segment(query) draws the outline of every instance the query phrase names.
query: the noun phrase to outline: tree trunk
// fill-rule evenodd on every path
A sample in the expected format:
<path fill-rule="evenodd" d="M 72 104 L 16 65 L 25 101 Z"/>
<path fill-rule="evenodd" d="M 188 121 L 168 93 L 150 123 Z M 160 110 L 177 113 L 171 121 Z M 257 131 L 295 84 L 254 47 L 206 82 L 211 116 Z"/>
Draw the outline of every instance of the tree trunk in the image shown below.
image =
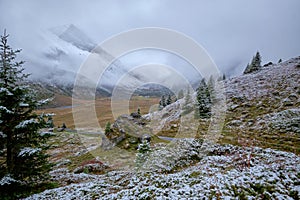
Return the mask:
<path fill-rule="evenodd" d="M 13 157 L 14 159 L 13 152 L 13 135 L 11 132 L 7 134 L 7 152 L 6 159 L 7 169 L 8 173 L 11 173 L 13 170 L 14 166 Z"/>

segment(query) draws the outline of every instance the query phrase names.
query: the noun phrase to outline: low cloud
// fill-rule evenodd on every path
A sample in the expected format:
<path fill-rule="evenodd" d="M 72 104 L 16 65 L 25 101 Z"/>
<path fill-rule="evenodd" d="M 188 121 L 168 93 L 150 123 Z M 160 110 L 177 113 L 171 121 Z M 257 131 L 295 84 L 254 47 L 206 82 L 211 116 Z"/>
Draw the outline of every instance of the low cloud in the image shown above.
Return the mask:
<path fill-rule="evenodd" d="M 41 32 L 63 24 L 75 24 L 97 43 L 99 43 L 115 34 L 132 28 L 151 27 L 160 27 L 173 29 L 191 37 L 205 48 L 222 72 L 231 75 L 238 75 L 258 49 L 262 53 L 264 63 L 270 61 L 276 62 L 280 57 L 284 60 L 300 54 L 299 38 L 300 32 L 300 24 L 297 19 L 300 19 L 300 0 L 277 1 L 271 0 L 264 0 L 242 1 L 238 0 L 218 1 L 214 0 L 210 1 L 198 0 L 185 1 L 181 0 L 168 0 L 164 1 L 156 0 L 144 0 L 138 1 L 128 0 L 120 1 L 116 0 L 108 1 L 99 1 L 93 0 L 86 2 L 75 0 L 57 1 L 38 1 L 34 0 L 20 1 L 1 0 L 0 27 L 1 32 L 5 27 L 11 35 L 11 41 L 14 48 L 24 48 L 24 54 L 34 54 L 47 44 L 40 38 Z M 162 56 L 161 61 L 172 58 L 168 56 Z M 34 59 L 33 55 L 28 59 Z M 169 63 L 174 62 L 170 59 Z"/>

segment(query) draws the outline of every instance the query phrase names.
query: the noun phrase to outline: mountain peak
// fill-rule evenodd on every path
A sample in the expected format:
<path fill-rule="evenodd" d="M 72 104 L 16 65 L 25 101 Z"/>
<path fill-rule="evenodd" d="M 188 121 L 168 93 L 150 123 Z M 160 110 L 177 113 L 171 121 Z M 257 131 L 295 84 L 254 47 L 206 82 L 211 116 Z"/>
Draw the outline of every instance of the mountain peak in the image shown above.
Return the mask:
<path fill-rule="evenodd" d="M 58 37 L 63 40 L 69 43 L 70 43 L 80 49 L 86 51 L 90 51 L 95 48 L 96 45 L 83 31 L 73 24 L 67 24 L 65 25 L 59 26 L 51 28 L 49 30 Z"/>

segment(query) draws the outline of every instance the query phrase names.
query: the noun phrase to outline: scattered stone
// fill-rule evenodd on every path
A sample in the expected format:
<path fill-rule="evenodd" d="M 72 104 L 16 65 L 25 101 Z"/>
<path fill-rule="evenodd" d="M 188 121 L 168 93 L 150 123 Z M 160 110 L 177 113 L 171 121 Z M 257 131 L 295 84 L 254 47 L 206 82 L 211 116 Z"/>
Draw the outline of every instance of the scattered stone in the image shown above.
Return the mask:
<path fill-rule="evenodd" d="M 70 164 L 71 162 L 71 160 L 67 159 L 64 159 L 60 160 L 58 163 L 57 161 L 56 167 L 59 167 Z"/>
<path fill-rule="evenodd" d="M 237 126 L 237 127 L 241 125 L 242 125 L 243 122 L 240 120 L 233 120 L 227 123 L 229 124 L 227 125 L 232 126 Z"/>
<path fill-rule="evenodd" d="M 268 62 L 268 63 L 263 65 L 263 67 L 267 67 L 271 65 L 273 65 L 273 63 L 272 62 Z"/>
<path fill-rule="evenodd" d="M 232 111 L 233 111 L 240 106 L 236 104 L 235 104 L 231 106 L 230 106 L 229 110 Z"/>
<path fill-rule="evenodd" d="M 111 149 L 116 145 L 109 140 L 109 138 L 108 140 L 106 136 L 103 136 L 102 139 L 101 148 L 104 150 L 109 150 Z"/>
<path fill-rule="evenodd" d="M 293 106 L 294 102 L 293 104 L 293 101 L 288 98 L 285 98 L 282 102 L 283 106 Z"/>
<path fill-rule="evenodd" d="M 50 128 L 49 127 L 48 132 L 54 132 L 54 128 Z"/>
<path fill-rule="evenodd" d="M 96 159 L 92 159 L 94 160 L 87 161 L 81 164 L 82 165 L 78 167 L 72 172 L 77 173 L 100 173 L 104 171 L 104 170 L 109 168 L 109 167 L 100 161 Z"/>
<path fill-rule="evenodd" d="M 142 137 L 142 143 L 144 141 L 151 142 L 151 136 L 147 134 L 144 134 Z"/>
<path fill-rule="evenodd" d="M 57 132 L 62 132 L 66 129 L 63 128 L 57 128 Z"/>
<path fill-rule="evenodd" d="M 132 144 L 137 144 L 138 142 L 138 138 L 134 137 L 129 137 L 128 140 L 129 143 Z"/>
<path fill-rule="evenodd" d="M 289 132 L 300 133 L 300 109 L 289 109 L 276 113 L 268 114 L 264 117 L 265 119 L 268 123 L 271 128 L 279 131 L 280 132 Z"/>
<path fill-rule="evenodd" d="M 136 112 L 130 114 L 130 116 L 134 118 L 140 118 L 142 116 L 138 113 L 134 113 Z"/>
<path fill-rule="evenodd" d="M 297 102 L 298 98 L 298 95 L 294 93 L 293 93 L 289 95 L 288 99 L 289 99 L 293 102 Z"/>

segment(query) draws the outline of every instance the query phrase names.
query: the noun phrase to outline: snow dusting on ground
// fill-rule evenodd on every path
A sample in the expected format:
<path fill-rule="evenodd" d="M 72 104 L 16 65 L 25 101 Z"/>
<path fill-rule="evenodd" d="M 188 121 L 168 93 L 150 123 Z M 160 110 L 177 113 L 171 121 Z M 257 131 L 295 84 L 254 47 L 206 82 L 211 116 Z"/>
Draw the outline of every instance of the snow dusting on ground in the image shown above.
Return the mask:
<path fill-rule="evenodd" d="M 27 198 L 28 200 L 33 199 L 212 199 L 240 199 L 244 198 L 249 199 L 295 199 L 300 197 L 300 157 L 291 153 L 267 149 L 263 149 L 255 147 L 251 148 L 245 148 L 228 145 L 214 145 L 210 149 L 207 155 L 203 157 L 200 161 L 190 166 L 171 173 L 161 173 L 157 171 L 112 171 L 106 174 L 102 175 L 74 174 L 64 170 L 53 172 L 52 175 L 57 181 L 62 180 L 73 180 L 74 183 L 60 188 L 45 191 Z M 196 150 L 191 147 L 191 151 Z"/>
<path fill-rule="evenodd" d="M 76 173 L 65 168 L 64 164 L 58 165 L 56 169 L 51 172 L 52 180 L 60 183 L 61 187 L 30 196 L 27 200 L 44 199 L 175 199 L 277 199 L 300 199 L 300 158 L 298 154 L 266 148 L 255 147 L 255 143 L 241 147 L 227 144 L 212 144 L 205 146 L 202 140 L 184 139 L 179 138 L 168 144 L 156 144 L 152 146 L 152 150 L 150 155 L 142 168 L 124 171 L 120 169 L 108 169 L 103 175 L 98 175 L 83 173 Z M 257 72 L 225 80 L 228 111 L 225 127 L 227 131 L 223 139 L 223 143 L 233 143 L 234 137 L 239 134 L 247 139 L 262 140 L 257 144 L 263 147 L 269 147 L 297 152 L 299 150 L 300 116 L 299 106 L 300 102 L 300 56 L 279 64 L 274 64 L 263 68 Z M 158 123 L 157 129 L 170 125 L 169 129 L 178 124 L 170 122 L 176 121 L 180 118 L 179 101 L 166 107 L 160 112 L 156 112 L 143 116 L 147 119 L 164 118 Z M 65 147 L 69 152 L 71 147 L 67 143 Z M 109 166 L 109 163 L 103 163 L 103 167 Z M 71 162 L 65 158 L 64 162 Z M 77 151 L 74 147 L 72 153 Z"/>

